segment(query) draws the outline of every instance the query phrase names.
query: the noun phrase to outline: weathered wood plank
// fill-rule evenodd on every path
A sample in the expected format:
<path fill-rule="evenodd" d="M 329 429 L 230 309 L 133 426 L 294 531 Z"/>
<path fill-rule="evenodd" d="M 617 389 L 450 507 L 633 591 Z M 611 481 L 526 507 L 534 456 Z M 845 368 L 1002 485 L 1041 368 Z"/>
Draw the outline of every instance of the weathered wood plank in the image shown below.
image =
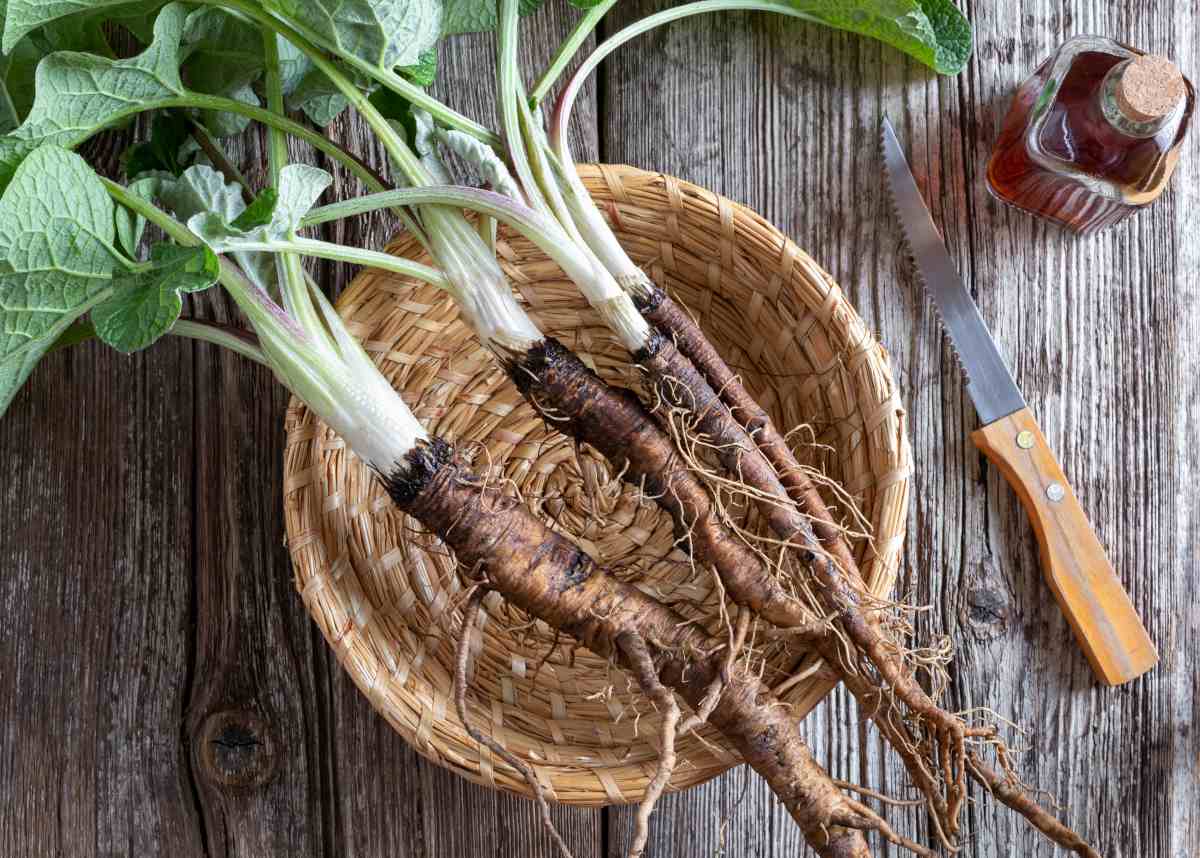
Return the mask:
<path fill-rule="evenodd" d="M 152 360 L 125 357 L 90 344 L 47 358 L 0 422 L 0 459 L 5 465 L 0 495 L 0 827 L 0 852 L 92 855 L 129 851 L 195 855 L 199 832 L 184 771 L 180 724 L 188 673 L 187 623 L 191 588 L 193 391 L 191 347 L 174 342 L 159 347 Z M 117 146 L 93 147 L 97 161 L 112 164 Z"/>

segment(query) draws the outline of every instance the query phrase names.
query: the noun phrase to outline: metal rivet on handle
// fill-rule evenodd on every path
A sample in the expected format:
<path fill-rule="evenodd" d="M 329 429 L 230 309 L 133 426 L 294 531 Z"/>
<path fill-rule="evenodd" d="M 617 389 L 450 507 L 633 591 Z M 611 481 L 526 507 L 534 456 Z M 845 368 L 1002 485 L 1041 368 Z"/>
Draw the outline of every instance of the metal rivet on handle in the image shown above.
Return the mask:
<path fill-rule="evenodd" d="M 1034 437 L 1032 432 L 1028 430 L 1021 430 L 1016 437 L 1016 442 L 1019 447 L 1026 450 L 1031 449 L 1034 445 Z"/>
<path fill-rule="evenodd" d="M 1061 501 L 1065 496 L 1065 490 L 1062 484 L 1055 482 L 1047 486 L 1046 493 L 1049 500 L 1056 503 Z"/>

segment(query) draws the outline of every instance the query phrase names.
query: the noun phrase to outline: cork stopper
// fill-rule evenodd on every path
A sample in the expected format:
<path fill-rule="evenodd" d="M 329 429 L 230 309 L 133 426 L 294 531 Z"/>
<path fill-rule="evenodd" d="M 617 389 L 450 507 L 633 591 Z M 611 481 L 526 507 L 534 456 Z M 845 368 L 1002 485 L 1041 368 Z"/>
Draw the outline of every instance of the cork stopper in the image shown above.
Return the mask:
<path fill-rule="evenodd" d="M 1129 120 L 1140 123 L 1153 122 L 1171 113 L 1185 94 L 1184 78 L 1178 68 L 1165 57 L 1154 55 L 1141 55 L 1129 62 L 1122 72 L 1115 93 L 1117 104 L 1120 110 Z"/>

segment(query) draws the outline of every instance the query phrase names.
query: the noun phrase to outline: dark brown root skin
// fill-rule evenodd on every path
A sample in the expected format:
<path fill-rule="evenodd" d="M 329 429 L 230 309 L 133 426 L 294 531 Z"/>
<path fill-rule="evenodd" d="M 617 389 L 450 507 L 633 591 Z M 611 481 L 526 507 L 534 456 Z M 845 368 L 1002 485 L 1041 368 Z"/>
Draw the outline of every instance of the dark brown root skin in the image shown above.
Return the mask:
<path fill-rule="evenodd" d="M 965 738 L 984 732 L 967 728 L 959 717 L 941 708 L 920 686 L 896 647 L 861 600 L 866 587 L 845 539 L 813 484 L 806 478 L 786 442 L 688 314 L 652 283 L 638 304 L 643 314 L 661 333 L 637 359 L 647 371 L 652 387 L 672 406 L 691 410 L 701 431 L 723 452 L 722 463 L 729 474 L 773 497 L 793 497 L 799 510 L 774 505 L 763 510 L 778 537 L 794 543 L 817 578 L 823 609 L 832 615 L 858 653 L 858 658 L 873 665 L 884 682 L 871 681 L 855 664 L 849 664 L 837 640 L 830 636 L 814 639 L 817 649 L 875 721 L 930 804 L 943 843 L 948 846 L 959 829 L 960 809 L 966 797 L 965 777 L 973 777 L 1058 844 L 1090 858 L 1096 853 L 1074 832 L 1057 821 L 1021 789 L 995 773 L 965 751 Z M 938 750 L 921 754 L 911 728 L 883 700 L 889 690 L 920 720 L 912 726 L 932 733 L 930 744 Z M 742 448 L 756 446 L 766 459 L 744 454 Z M 936 768 L 944 781 L 945 796 L 938 786 Z"/>
<path fill-rule="evenodd" d="M 672 341 L 661 335 L 635 357 L 646 370 L 657 394 L 674 407 L 692 409 L 699 427 L 720 450 L 725 469 L 781 503 L 764 504 L 764 513 L 775 534 L 799 547 L 821 584 L 822 608 L 834 614 L 852 641 L 881 674 L 888 684 L 915 712 L 945 728 L 959 721 L 934 703 L 907 670 L 865 607 L 858 591 L 866 586 L 845 540 L 811 482 L 803 495 L 817 498 L 809 501 L 811 520 L 786 501 L 790 496 L 775 469 L 795 480 L 803 477 L 795 458 L 762 409 L 752 399 L 692 319 L 661 290 L 655 287 L 642 306 L 648 320 L 663 324 L 689 353 L 700 356 L 704 374 Z M 742 414 L 751 414 L 750 426 L 758 443 L 773 435 L 779 444 L 769 444 L 779 464 L 744 450 L 755 443 L 713 389 L 712 379 L 720 383 L 722 395 L 731 396 Z M 762 616 L 782 628 L 798 624 L 798 618 Z M 846 672 L 840 658 L 832 663 L 841 672 Z M 823 528 L 828 539 L 817 537 L 816 528 Z"/>
<path fill-rule="evenodd" d="M 891 687 L 900 689 L 917 702 L 911 707 L 932 720 L 943 714 L 953 730 L 959 720 L 939 710 L 905 669 L 860 601 L 858 590 L 822 550 L 806 517 L 793 507 L 773 468 L 758 452 L 743 428 L 737 423 L 698 369 L 666 338 L 657 334 L 645 350 L 634 357 L 647 373 L 651 386 L 668 405 L 690 412 L 697 428 L 717 450 L 726 472 L 773 498 L 760 506 L 776 536 L 795 545 L 821 585 L 818 591 L 823 610 L 831 614 L 857 647 L 877 666 Z M 814 637 L 812 642 L 863 706 L 863 711 L 873 715 L 884 735 L 901 756 L 914 782 L 930 800 L 932 810 L 954 834 L 956 792 L 949 802 L 943 799 L 930 765 L 911 749 L 916 743 L 907 728 L 882 707 L 881 689 L 853 666 L 848 666 L 839 641 L 833 636 Z M 757 611 L 767 620 L 784 628 L 803 624 L 804 616 L 795 600 L 780 601 L 773 612 Z M 738 594 L 752 588 L 739 582 L 724 581 L 729 593 Z M 848 567 L 857 577 L 857 566 Z"/>
<path fill-rule="evenodd" d="M 728 476 L 760 492 L 758 507 L 774 533 L 780 538 L 807 552 L 807 559 L 816 562 L 816 556 L 810 549 L 818 544 L 807 518 L 797 510 L 771 466 L 762 456 L 694 365 L 676 349 L 670 340 L 656 333 L 645 348 L 633 356 L 646 373 L 652 390 L 666 405 L 688 412 L 696 429 L 713 448 Z M 760 571 L 757 580 L 722 580 L 736 602 L 741 593 L 754 600 L 738 603 L 746 604 L 771 623 L 782 628 L 802 626 L 813 619 L 812 613 L 782 589 L 781 585 Z"/>
<path fill-rule="evenodd" d="M 742 425 L 776 471 L 781 481 L 802 512 L 810 517 L 813 529 L 825 550 L 848 572 L 857 570 L 850 547 L 815 485 L 801 468 L 785 438 L 778 430 L 767 413 L 750 394 L 689 314 L 664 291 L 650 283 L 647 292 L 636 300 L 644 317 L 660 331 L 670 337 L 676 346 L 706 378 L 711 388 L 719 393 L 735 420 Z"/>
<path fill-rule="evenodd" d="M 945 711 L 929 698 L 861 598 L 865 587 L 851 556 L 843 568 L 824 549 L 807 517 L 793 504 L 777 473 L 694 364 L 676 348 L 672 340 L 656 332 L 645 349 L 633 357 L 645 371 L 652 389 L 670 406 L 690 412 L 696 428 L 715 449 L 727 474 L 765 494 L 759 507 L 777 537 L 793 545 L 818 582 L 816 590 L 821 610 L 834 618 L 861 658 L 874 666 L 888 688 L 940 736 L 951 736 L 955 763 L 943 799 L 929 764 L 901 745 L 894 744 L 916 784 L 927 794 L 933 811 L 940 815 L 946 841 L 958 831 L 958 811 L 965 796 L 964 728 L 959 718 Z M 820 653 L 840 676 L 868 713 L 880 712 L 882 688 L 865 680 L 854 655 L 850 664 L 838 640 L 828 637 L 814 641 Z M 800 625 L 805 617 L 798 602 L 792 599 L 780 605 L 781 610 L 761 616 L 780 627 Z M 889 740 L 902 738 L 900 734 L 880 726 Z M 731 594 L 748 589 L 725 582 Z"/>
<path fill-rule="evenodd" d="M 707 490 L 682 459 L 673 442 L 632 392 L 608 385 L 554 338 L 549 338 L 510 365 L 509 372 L 519 390 L 547 419 L 552 427 L 599 450 L 628 484 L 639 487 L 673 517 L 677 539 L 690 541 L 693 557 L 703 563 L 712 563 L 734 602 L 774 621 L 793 620 L 786 625 L 796 625 L 808 618 L 799 613 L 799 605 L 770 577 L 754 552 L 728 531 L 717 516 Z"/>
<path fill-rule="evenodd" d="M 629 666 L 618 642 L 623 635 L 637 635 L 648 647 L 662 683 L 678 692 L 693 708 L 699 708 L 724 665 L 723 641 L 708 635 L 704 629 L 631 585 L 623 584 L 572 543 L 547 528 L 515 500 L 489 490 L 455 459 L 446 457 L 446 445 L 434 441 L 428 451 L 409 460 L 441 462 L 436 470 L 422 477 L 424 484 L 420 491 L 400 493 L 402 508 L 444 539 L 462 566 L 472 569 L 487 586 L 533 616 L 570 635 L 596 653 Z M 858 805 L 843 794 L 813 758 L 787 708 L 750 672 L 734 669 L 709 719 L 766 780 L 783 802 L 816 852 L 826 858 L 869 855 L 858 828 L 878 827 L 878 817 L 864 818 Z M 412 487 L 413 479 L 390 479 L 384 485 Z"/>

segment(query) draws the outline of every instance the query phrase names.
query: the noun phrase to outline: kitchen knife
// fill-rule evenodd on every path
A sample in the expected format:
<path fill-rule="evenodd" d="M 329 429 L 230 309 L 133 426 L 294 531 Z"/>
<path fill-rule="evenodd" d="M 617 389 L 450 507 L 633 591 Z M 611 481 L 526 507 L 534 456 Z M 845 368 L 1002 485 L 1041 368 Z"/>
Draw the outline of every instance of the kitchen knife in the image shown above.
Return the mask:
<path fill-rule="evenodd" d="M 908 248 L 967 379 L 967 387 L 983 425 L 970 436 L 977 447 L 992 461 L 1021 499 L 1038 538 L 1043 569 L 1058 602 L 1098 677 L 1111 686 L 1127 682 L 1154 667 L 1158 654 L 1053 453 L 1008 370 L 972 298 L 963 285 L 926 206 L 889 120 L 882 118 L 882 148 L 888 182 Z"/>

